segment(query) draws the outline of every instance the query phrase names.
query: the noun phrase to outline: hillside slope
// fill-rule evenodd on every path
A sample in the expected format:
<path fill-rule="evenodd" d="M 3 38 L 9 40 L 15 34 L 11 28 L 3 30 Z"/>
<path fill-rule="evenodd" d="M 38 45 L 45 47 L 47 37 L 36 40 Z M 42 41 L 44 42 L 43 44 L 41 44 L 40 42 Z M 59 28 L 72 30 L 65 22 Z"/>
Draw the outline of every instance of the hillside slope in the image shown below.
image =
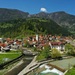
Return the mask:
<path fill-rule="evenodd" d="M 18 19 L 22 18 L 20 19 L 27 18 L 29 14 L 30 13 L 19 11 L 21 10 L 13 9 L 0 8 L 0 22 L 2 22 L 12 20 Z"/>
<path fill-rule="evenodd" d="M 54 21 L 59 25 L 62 27 L 63 27 L 69 30 L 70 31 L 74 31 L 75 33 L 75 16 L 67 13 L 63 11 L 61 11 L 57 12 L 49 13 L 41 12 L 37 14 L 31 15 L 31 17 L 39 17 L 48 19 L 52 19 Z"/>
<path fill-rule="evenodd" d="M 14 20 L 6 22 L 0 23 L 0 36 L 7 37 L 21 37 L 19 36 L 23 37 L 28 35 L 37 34 L 35 33 L 42 34 L 51 34 L 64 35 L 69 35 L 70 33 L 65 29 L 59 26 L 58 24 L 53 21 L 49 19 L 50 20 L 39 18 L 27 18 L 29 19 L 24 19 Z"/>

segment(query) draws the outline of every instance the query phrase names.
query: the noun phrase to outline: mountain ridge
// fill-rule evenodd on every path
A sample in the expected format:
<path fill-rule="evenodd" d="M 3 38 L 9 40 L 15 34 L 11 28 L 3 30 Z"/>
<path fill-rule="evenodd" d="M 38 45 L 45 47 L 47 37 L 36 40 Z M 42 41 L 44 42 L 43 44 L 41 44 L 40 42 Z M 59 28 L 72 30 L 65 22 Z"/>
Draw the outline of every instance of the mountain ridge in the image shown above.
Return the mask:
<path fill-rule="evenodd" d="M 41 12 L 37 14 L 31 15 L 31 17 L 38 17 L 42 18 L 51 19 L 56 22 L 56 23 L 62 27 L 66 28 L 71 32 L 75 32 L 75 15 L 72 15 L 67 13 L 63 11 L 61 11 L 57 12 L 49 13 Z"/>
<path fill-rule="evenodd" d="M 12 20 L 21 18 L 24 19 L 22 18 L 27 18 L 29 14 L 28 12 L 25 12 L 15 9 L 2 8 L 0 8 L 0 22 L 2 22 Z"/>
<path fill-rule="evenodd" d="M 67 13 L 63 12 L 49 13 L 42 12 L 35 14 L 30 14 L 27 12 L 23 12 L 19 10 L 15 9 L 7 9 L 1 8 L 0 11 L 0 35 L 5 36 L 3 37 L 7 36 L 7 34 L 12 36 L 11 33 L 12 33 L 14 37 L 17 35 L 18 36 L 22 34 L 22 33 L 26 34 L 25 33 L 24 29 L 22 28 L 25 28 L 25 25 L 28 30 L 29 31 L 25 31 L 28 33 L 28 32 L 31 33 L 35 33 L 37 30 L 41 32 L 55 34 L 62 34 L 60 35 L 64 34 L 63 35 L 67 34 L 65 35 L 69 34 L 68 30 L 68 28 L 70 32 L 70 30 L 74 24 L 73 25 L 69 25 L 73 23 L 70 22 L 73 22 L 75 23 L 75 16 L 69 15 Z M 67 20 L 66 16 L 63 16 L 63 15 L 67 15 L 68 19 Z M 72 19 L 73 17 L 73 20 L 71 21 L 70 19 Z M 20 33 L 16 33 L 19 31 L 20 31 Z M 15 33 L 13 34 L 12 32 L 13 32 Z M 30 19 L 29 21 L 27 20 Z M 65 24 L 64 22 L 66 22 L 66 23 Z M 63 26 L 63 22 L 64 24 Z M 67 27 L 66 24 L 67 23 Z M 69 22 L 68 20 L 69 19 Z M 47 24 L 49 25 L 46 25 Z M 48 26 L 50 27 L 47 27 Z"/>

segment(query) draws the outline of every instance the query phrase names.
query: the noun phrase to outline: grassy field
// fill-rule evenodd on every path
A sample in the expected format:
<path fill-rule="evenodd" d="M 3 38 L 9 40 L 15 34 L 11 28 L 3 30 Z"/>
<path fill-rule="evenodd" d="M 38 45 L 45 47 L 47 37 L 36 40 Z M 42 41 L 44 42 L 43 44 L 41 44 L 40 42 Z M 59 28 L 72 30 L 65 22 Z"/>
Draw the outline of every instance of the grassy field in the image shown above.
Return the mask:
<path fill-rule="evenodd" d="M 21 52 L 19 51 L 9 51 L 11 52 L 0 53 L 0 64 L 11 60 L 16 58 L 21 55 Z"/>
<path fill-rule="evenodd" d="M 69 70 L 65 75 L 75 75 L 75 68 L 73 68 Z"/>

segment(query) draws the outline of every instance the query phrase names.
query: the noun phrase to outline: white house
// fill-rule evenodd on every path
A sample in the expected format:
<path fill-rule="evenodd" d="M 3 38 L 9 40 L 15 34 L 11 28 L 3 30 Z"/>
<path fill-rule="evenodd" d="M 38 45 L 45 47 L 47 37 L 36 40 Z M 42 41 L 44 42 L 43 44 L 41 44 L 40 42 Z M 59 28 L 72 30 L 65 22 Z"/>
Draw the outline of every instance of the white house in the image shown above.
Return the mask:
<path fill-rule="evenodd" d="M 54 48 L 59 50 L 60 51 L 64 51 L 65 49 L 65 43 L 61 42 L 49 42 L 49 44 L 52 50 L 52 48 Z"/>

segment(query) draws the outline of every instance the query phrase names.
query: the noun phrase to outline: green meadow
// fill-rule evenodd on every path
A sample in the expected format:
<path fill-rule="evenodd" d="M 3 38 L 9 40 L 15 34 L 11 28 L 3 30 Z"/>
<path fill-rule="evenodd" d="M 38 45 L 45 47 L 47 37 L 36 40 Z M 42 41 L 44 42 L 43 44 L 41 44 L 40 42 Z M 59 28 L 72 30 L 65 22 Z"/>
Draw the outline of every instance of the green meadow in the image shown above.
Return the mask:
<path fill-rule="evenodd" d="M 20 56 L 21 54 L 21 52 L 19 51 L 9 51 L 11 52 L 0 53 L 0 64 L 6 62 L 7 62 Z"/>
<path fill-rule="evenodd" d="M 75 68 L 73 68 L 69 70 L 65 75 L 75 75 Z"/>

